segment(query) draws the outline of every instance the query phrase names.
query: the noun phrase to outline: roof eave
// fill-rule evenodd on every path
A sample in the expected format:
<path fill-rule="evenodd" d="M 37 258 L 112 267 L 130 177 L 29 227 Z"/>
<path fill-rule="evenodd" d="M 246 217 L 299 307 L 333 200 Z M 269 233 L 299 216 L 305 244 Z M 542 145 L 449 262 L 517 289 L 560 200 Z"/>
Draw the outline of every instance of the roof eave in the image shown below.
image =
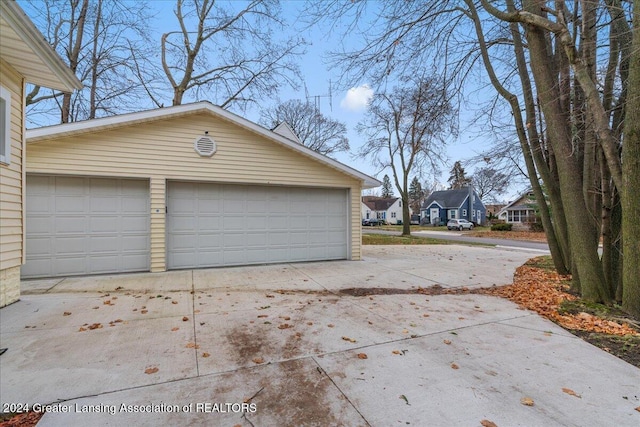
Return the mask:
<path fill-rule="evenodd" d="M 50 89 L 60 90 L 64 92 L 71 92 L 76 89 L 83 89 L 82 83 L 66 64 L 62 60 L 55 51 L 46 41 L 30 19 L 26 15 L 22 9 L 13 1 L 0 1 L 0 8 L 3 18 L 43 63 L 59 80 L 60 85 Z M 31 78 L 28 82 L 36 84 L 41 83 Z M 47 88 L 53 85 L 47 84 Z"/>
<path fill-rule="evenodd" d="M 361 181 L 363 189 L 375 188 L 381 185 L 380 181 L 326 156 L 322 155 L 307 147 L 275 133 L 244 118 L 205 101 L 196 103 L 157 109 L 72 123 L 51 126 L 28 130 L 26 134 L 27 143 L 35 143 L 64 136 L 69 136 L 92 132 L 100 130 L 125 126 L 135 123 L 146 122 L 172 117 L 201 112 L 205 112 L 234 123 L 250 131 L 258 134 L 327 165 Z"/>

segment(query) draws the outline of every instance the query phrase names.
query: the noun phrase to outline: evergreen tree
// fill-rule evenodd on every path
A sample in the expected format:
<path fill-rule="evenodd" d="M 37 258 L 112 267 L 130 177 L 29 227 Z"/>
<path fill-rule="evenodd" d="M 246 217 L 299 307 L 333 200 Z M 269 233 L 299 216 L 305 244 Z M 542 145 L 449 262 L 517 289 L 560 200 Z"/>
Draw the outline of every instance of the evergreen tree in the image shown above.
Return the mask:
<path fill-rule="evenodd" d="M 393 192 L 393 188 L 389 176 L 385 174 L 383 180 L 381 197 L 386 198 L 393 197 L 394 193 Z"/>
<path fill-rule="evenodd" d="M 462 166 L 460 161 L 456 161 L 453 167 L 450 172 L 450 176 L 448 180 L 450 185 L 449 189 L 460 189 L 466 187 L 471 184 L 472 179 L 466 177 L 464 168 Z"/>
<path fill-rule="evenodd" d="M 413 213 L 419 212 L 423 197 L 424 193 L 423 194 L 422 186 L 420 182 L 417 177 L 414 177 L 410 183 L 409 192 L 409 198 L 412 210 L 415 212 Z"/>

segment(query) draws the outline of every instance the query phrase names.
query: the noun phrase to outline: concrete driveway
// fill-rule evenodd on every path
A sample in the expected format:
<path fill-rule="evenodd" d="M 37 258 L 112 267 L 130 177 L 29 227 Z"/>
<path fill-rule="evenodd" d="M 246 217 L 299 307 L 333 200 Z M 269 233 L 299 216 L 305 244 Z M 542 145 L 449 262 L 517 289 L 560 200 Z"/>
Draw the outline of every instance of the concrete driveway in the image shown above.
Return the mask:
<path fill-rule="evenodd" d="M 575 337 L 550 322 L 503 299 L 478 295 L 423 295 L 410 292 L 419 287 L 491 286 L 510 283 L 515 268 L 537 253 L 502 249 L 453 246 L 364 247 L 364 262 L 341 261 L 171 272 L 167 273 L 74 278 L 24 282 L 22 300 L 0 310 L 0 347 L 9 348 L 0 358 L 0 397 L 3 411 L 21 405 L 47 411 L 39 426 L 125 425 L 303 426 L 480 426 L 483 419 L 499 425 L 636 426 L 640 424 L 640 370 Z M 351 288 L 389 288 L 386 295 L 352 296 L 340 291 Z M 533 407 L 520 403 L 523 397 L 533 400 Z"/>

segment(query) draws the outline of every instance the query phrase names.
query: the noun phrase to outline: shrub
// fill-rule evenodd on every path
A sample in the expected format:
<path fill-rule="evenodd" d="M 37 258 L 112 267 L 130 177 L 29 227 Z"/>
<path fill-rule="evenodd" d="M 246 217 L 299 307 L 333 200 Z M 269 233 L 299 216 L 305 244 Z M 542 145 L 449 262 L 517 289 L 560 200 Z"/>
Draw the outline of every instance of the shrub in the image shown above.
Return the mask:
<path fill-rule="evenodd" d="M 544 230 L 543 226 L 541 222 L 533 222 L 529 224 L 530 230 L 530 231 L 535 232 L 543 232 Z"/>
<path fill-rule="evenodd" d="M 491 226 L 491 231 L 511 231 L 512 229 L 513 224 L 509 223 L 503 223 L 499 224 L 495 224 Z"/>

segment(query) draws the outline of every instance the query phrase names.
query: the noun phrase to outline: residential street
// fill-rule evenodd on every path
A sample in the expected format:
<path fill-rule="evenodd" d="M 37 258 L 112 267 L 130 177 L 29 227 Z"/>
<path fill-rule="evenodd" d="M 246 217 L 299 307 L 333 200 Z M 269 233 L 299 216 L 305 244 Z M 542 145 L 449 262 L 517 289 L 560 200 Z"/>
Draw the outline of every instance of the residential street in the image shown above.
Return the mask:
<path fill-rule="evenodd" d="M 450 231 L 443 229 L 436 231 L 424 230 L 412 231 L 412 236 L 419 237 L 433 238 L 455 242 L 463 242 L 484 244 L 516 249 L 517 248 L 541 252 L 548 253 L 549 249 L 547 243 L 536 242 L 520 240 L 500 239 L 490 238 L 483 238 L 468 236 L 466 231 L 461 232 L 454 230 Z M 363 234 L 375 234 L 400 235 L 401 233 L 397 231 L 380 230 L 373 227 L 363 227 Z"/>

